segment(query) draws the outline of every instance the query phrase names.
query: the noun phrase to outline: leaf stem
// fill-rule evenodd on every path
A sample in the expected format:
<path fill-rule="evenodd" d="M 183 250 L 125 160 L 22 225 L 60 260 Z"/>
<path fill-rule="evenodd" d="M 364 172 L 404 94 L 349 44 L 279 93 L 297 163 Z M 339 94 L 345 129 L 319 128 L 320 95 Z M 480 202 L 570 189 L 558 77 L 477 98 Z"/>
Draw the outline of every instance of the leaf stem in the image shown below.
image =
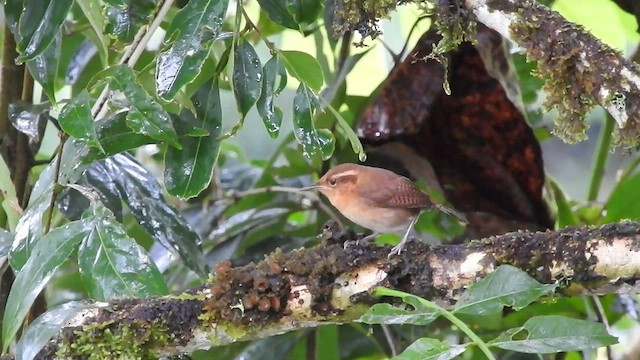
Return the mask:
<path fill-rule="evenodd" d="M 269 50 L 271 54 L 272 55 L 276 55 L 277 51 L 277 50 L 274 44 L 268 40 L 267 41 L 267 37 L 263 35 L 259 29 L 252 21 L 246 12 L 246 11 L 243 6 L 241 11 L 247 23 L 250 27 L 254 29 L 261 39 L 265 44 Z"/>
<path fill-rule="evenodd" d="M 54 188 L 52 192 L 51 199 L 49 206 L 45 215 L 45 222 L 44 235 L 46 235 L 50 230 L 53 216 L 53 212 L 55 207 L 55 203 L 59 190 L 55 189 L 58 184 L 60 176 L 62 158 L 64 146 L 68 138 L 65 133 L 61 132 L 60 137 L 61 141 L 58 147 L 56 162 L 56 165 L 53 184 Z"/>
<path fill-rule="evenodd" d="M 587 200 L 588 201 L 596 201 L 599 194 L 609 153 L 612 137 L 612 133 L 614 125 L 614 119 L 607 113 L 605 116 L 603 125 L 601 129 L 597 147 L 596 149 L 596 153 Z"/>

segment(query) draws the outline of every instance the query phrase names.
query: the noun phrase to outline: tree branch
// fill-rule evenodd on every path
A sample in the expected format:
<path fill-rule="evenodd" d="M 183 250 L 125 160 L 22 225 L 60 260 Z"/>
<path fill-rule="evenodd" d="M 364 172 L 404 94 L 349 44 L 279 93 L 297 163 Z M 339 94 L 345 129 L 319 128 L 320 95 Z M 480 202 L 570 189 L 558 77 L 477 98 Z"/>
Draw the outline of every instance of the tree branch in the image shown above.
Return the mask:
<path fill-rule="evenodd" d="M 72 358 L 100 351 L 117 358 L 123 352 L 134 357 L 175 355 L 235 342 L 261 338 L 298 329 L 333 323 L 353 322 L 372 304 L 381 300 L 373 297 L 372 292 L 378 285 L 409 292 L 444 305 L 453 304 L 462 291 L 491 272 L 499 265 L 508 264 L 521 268 L 542 283 L 556 283 L 561 294 L 569 295 L 638 292 L 640 285 L 640 224 L 627 222 L 606 225 L 596 229 L 576 228 L 534 233 L 521 231 L 471 242 L 466 245 L 447 245 L 430 247 L 420 242 L 411 242 L 403 254 L 387 259 L 389 248 L 369 244 L 344 246 L 340 243 L 348 239 L 346 234 L 334 233 L 331 240 L 309 249 L 300 249 L 286 254 L 278 250 L 257 264 L 234 268 L 227 262 L 218 263 L 215 276 L 208 284 L 180 295 L 143 299 L 128 299 L 96 304 L 96 308 L 79 312 L 39 354 L 39 360 L 57 357 Z"/>
<path fill-rule="evenodd" d="M 529 58 L 538 62 L 538 71 L 546 79 L 547 105 L 555 107 L 559 110 L 559 116 L 557 134 L 570 139 L 581 139 L 586 128 L 584 118 L 592 106 L 598 103 L 608 111 L 616 121 L 623 141 L 633 142 L 640 132 L 640 70 L 639 66 L 601 42 L 581 27 L 566 20 L 558 13 L 532 0 L 463 0 L 464 6 L 474 14 L 476 20 L 495 30 L 525 49 Z"/>

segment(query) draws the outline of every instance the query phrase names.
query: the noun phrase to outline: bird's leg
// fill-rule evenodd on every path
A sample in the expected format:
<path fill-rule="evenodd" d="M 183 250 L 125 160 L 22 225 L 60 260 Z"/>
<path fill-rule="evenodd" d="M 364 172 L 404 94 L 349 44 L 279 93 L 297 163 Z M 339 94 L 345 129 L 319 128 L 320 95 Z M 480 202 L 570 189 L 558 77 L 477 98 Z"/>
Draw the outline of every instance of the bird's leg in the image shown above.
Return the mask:
<path fill-rule="evenodd" d="M 355 243 L 357 245 L 368 242 L 374 239 L 382 233 L 377 232 L 373 232 L 373 233 L 358 240 L 355 240 Z M 354 242 L 350 241 L 346 241 L 344 244 L 344 249 L 346 250 L 350 245 L 354 243 Z"/>
<path fill-rule="evenodd" d="M 418 219 L 418 216 L 415 216 L 412 220 L 405 234 L 400 242 L 394 247 L 392 249 L 388 256 L 389 258 L 394 255 L 398 254 L 399 255 L 408 241 L 409 241 L 409 236 L 415 225 Z"/>

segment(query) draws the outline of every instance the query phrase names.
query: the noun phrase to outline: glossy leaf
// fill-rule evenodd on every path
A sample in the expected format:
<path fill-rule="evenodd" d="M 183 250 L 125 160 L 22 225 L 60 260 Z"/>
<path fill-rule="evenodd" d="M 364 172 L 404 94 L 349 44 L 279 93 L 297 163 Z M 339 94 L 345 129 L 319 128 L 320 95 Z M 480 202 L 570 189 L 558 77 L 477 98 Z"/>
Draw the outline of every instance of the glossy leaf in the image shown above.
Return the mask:
<path fill-rule="evenodd" d="M 454 310 L 455 313 L 460 313 L 478 315 L 489 315 L 501 312 L 504 306 L 509 306 L 516 310 L 522 309 L 540 297 L 540 296 L 552 294 L 555 290 L 557 286 L 556 284 L 542 284 L 538 282 L 523 271 L 510 265 L 502 265 L 483 279 L 470 287 L 466 292 L 462 294 Z"/>
<path fill-rule="evenodd" d="M 120 42 L 127 43 L 131 43 L 140 27 L 149 23 L 156 6 L 156 1 L 152 0 L 123 0 L 121 1 L 107 1 L 108 4 L 105 8 L 104 12 L 106 16 L 106 20 L 104 32 L 109 36 Z"/>
<path fill-rule="evenodd" d="M 409 346 L 400 354 L 393 359 L 396 360 L 443 360 L 452 359 L 463 353 L 465 350 L 465 345 L 456 345 L 452 346 L 444 342 L 442 342 L 436 339 L 422 338 L 416 341 Z"/>
<path fill-rule="evenodd" d="M 52 41 L 44 51 L 36 56 L 32 59 L 27 61 L 26 65 L 34 79 L 41 85 L 45 93 L 51 101 L 55 102 L 55 89 L 56 91 L 55 83 L 59 65 L 59 61 L 61 54 L 62 34 L 57 34 Z"/>
<path fill-rule="evenodd" d="M 640 201 L 640 192 L 637 191 L 640 186 L 640 174 L 636 174 L 636 175 L 626 178 L 617 185 L 612 192 L 605 206 L 606 213 L 604 220 L 605 223 L 618 221 L 624 219 L 636 219 L 640 218 L 640 207 L 637 206 Z"/>
<path fill-rule="evenodd" d="M 165 141 L 174 146 L 181 147 L 177 140 L 177 135 L 171 121 L 169 114 L 158 104 L 153 99 L 138 83 L 132 69 L 125 65 L 118 65 L 106 70 L 103 74 L 109 77 L 109 83 L 112 90 L 118 90 L 123 92 L 126 99 L 129 103 L 131 107 L 127 116 L 127 125 L 136 132 L 158 140 Z M 99 78 L 100 74 L 95 77 Z"/>
<path fill-rule="evenodd" d="M 24 5 L 24 11 L 20 17 L 19 26 L 19 38 L 16 49 L 20 54 L 16 60 L 18 64 L 32 59 L 44 52 L 47 48 L 54 40 L 59 31 L 62 24 L 66 17 L 73 2 L 72 0 L 25 0 Z"/>
<path fill-rule="evenodd" d="M 20 327 L 33 302 L 56 271 L 67 259 L 90 230 L 90 222 L 86 220 L 81 220 L 66 224 L 49 232 L 35 246 L 24 266 L 17 274 L 8 296 L 2 327 L 3 352 L 5 351 Z"/>
<path fill-rule="evenodd" d="M 287 9 L 286 5 L 283 1 L 275 0 L 258 0 L 261 9 L 264 10 L 272 21 L 280 25 L 291 29 L 298 30 L 299 26 L 294 19 Z"/>
<path fill-rule="evenodd" d="M 50 339 L 59 332 L 62 327 L 70 320 L 79 314 L 81 311 L 98 308 L 98 305 L 82 301 L 72 301 L 52 308 L 34 320 L 28 327 L 16 345 L 16 360 L 32 360 Z"/>
<path fill-rule="evenodd" d="M 108 60 L 108 50 L 109 40 L 104 32 L 105 24 L 105 18 L 102 13 L 102 6 L 99 0 L 76 0 L 76 2 L 82 11 L 85 17 L 91 26 L 91 30 L 93 34 L 92 39 L 95 39 L 95 45 L 99 50 L 100 57 L 104 65 L 106 65 Z"/>
<path fill-rule="evenodd" d="M 336 142 L 335 137 L 331 131 L 327 129 L 319 129 L 317 131 L 319 144 L 321 151 L 322 159 L 327 160 L 331 158 L 335 150 Z"/>
<path fill-rule="evenodd" d="M 322 8 L 322 3 L 318 0 L 284 0 L 287 10 L 293 17 L 295 21 L 299 24 L 308 25 L 314 22 L 317 18 Z"/>
<path fill-rule="evenodd" d="M 177 253 L 184 263 L 191 269 L 201 276 L 206 274 L 205 263 L 202 251 L 199 246 L 200 238 L 190 227 L 184 218 L 168 204 L 164 198 L 162 190 L 156 179 L 129 154 L 119 154 L 105 160 L 93 163 L 86 173 L 87 183 L 100 191 L 102 200 L 105 204 L 114 203 L 119 199 L 125 202 L 138 222 L 152 237 L 169 250 Z M 117 212 L 117 207 L 113 209 Z"/>
<path fill-rule="evenodd" d="M 533 317 L 526 321 L 522 327 L 511 329 L 503 333 L 488 344 L 502 349 L 528 353 L 555 353 L 563 351 L 574 351 L 590 349 L 612 345 L 618 343 L 617 338 L 608 334 L 604 325 L 600 323 L 554 315 L 547 315 Z"/>
<path fill-rule="evenodd" d="M 243 119 L 251 108 L 256 102 L 260 96 L 262 88 L 262 73 L 261 64 L 258 56 L 251 44 L 243 39 L 242 38 L 234 49 L 233 87 L 233 88 L 239 112 Z"/>
<path fill-rule="evenodd" d="M 29 138 L 29 143 L 31 148 L 37 149 L 42 141 L 46 127 L 46 118 L 42 116 L 42 115 L 50 110 L 51 103 L 36 104 L 36 105 L 20 101 L 9 104 L 8 112 L 9 118 L 14 128 L 24 134 Z"/>
<path fill-rule="evenodd" d="M 44 214 L 50 205 L 56 178 L 56 171 L 58 175 L 58 182 L 63 184 L 76 182 L 88 165 L 81 161 L 88 154 L 88 147 L 69 139 L 65 144 L 61 161 L 58 171 L 57 156 L 52 160 L 41 173 L 30 196 L 29 204 L 22 215 L 16 227 L 16 232 L 9 259 L 12 269 L 17 272 L 22 268 L 29 258 L 34 246 L 42 240 L 43 234 L 43 224 Z"/>
<path fill-rule="evenodd" d="M 279 56 L 290 75 L 294 77 L 315 91 L 319 91 L 324 82 L 322 70 L 317 60 L 307 53 L 299 51 L 278 51 Z"/>
<path fill-rule="evenodd" d="M 553 192 L 553 197 L 555 200 L 557 208 L 557 216 L 558 228 L 563 228 L 569 226 L 576 226 L 580 224 L 578 217 L 574 212 L 566 196 L 564 191 L 561 189 L 559 184 L 553 180 L 549 180 L 549 182 Z"/>
<path fill-rule="evenodd" d="M 309 158 L 321 152 L 322 150 L 319 138 L 313 122 L 315 113 L 319 106 L 318 100 L 311 90 L 305 84 L 301 83 L 296 92 L 293 104 L 293 111 L 294 133 L 298 141 L 301 145 L 303 154 Z"/>
<path fill-rule="evenodd" d="M 279 95 L 286 85 L 287 81 L 287 77 L 286 70 L 277 56 L 273 56 L 264 66 L 262 70 L 262 76 L 263 80 L 261 93 L 256 105 L 258 113 L 259 113 L 271 138 L 277 138 L 281 125 L 283 117 L 283 110 L 274 105 L 274 98 Z M 276 89 L 276 83 L 279 76 L 280 79 L 278 87 Z"/>
<path fill-rule="evenodd" d="M 91 230 L 84 238 L 78 252 L 78 263 L 82 280 L 90 297 L 95 300 L 105 301 L 124 297 L 137 298 L 167 294 L 169 290 L 161 274 L 144 249 L 128 236 L 122 227 L 116 220 L 111 211 L 106 208 L 100 203 L 96 201 L 93 205 L 93 215 L 86 219 L 90 220 Z"/>
<path fill-rule="evenodd" d="M 13 234 L 6 230 L 0 228 L 0 256 L 5 256 L 9 253 L 13 239 Z"/>
<path fill-rule="evenodd" d="M 90 158 L 97 159 L 117 154 L 121 152 L 136 148 L 143 145 L 153 143 L 156 141 L 150 137 L 135 132 L 128 127 L 126 120 L 128 112 L 119 112 L 99 121 L 95 123 L 98 139 L 105 153 L 103 154 L 96 150 L 91 153 Z"/>
<path fill-rule="evenodd" d="M 167 149 L 165 160 L 165 182 L 167 190 L 170 194 L 184 198 L 191 198 L 196 196 L 209 186 L 220 149 L 220 142 L 218 138 L 221 132 L 222 112 L 218 85 L 217 81 L 212 80 L 197 90 L 192 99 L 194 105 L 196 109 L 196 113 L 198 125 L 209 132 L 208 136 L 196 137 L 183 136 L 180 140 L 183 148 L 179 150 L 171 148 Z M 181 118 L 193 118 L 192 114 L 187 111 L 182 111 Z"/>
<path fill-rule="evenodd" d="M 203 64 L 209 53 L 209 44 L 220 32 L 228 4 L 228 0 L 191 0 L 176 14 L 167 31 L 167 37 L 175 40 L 170 48 L 159 54 L 156 69 L 156 87 L 158 96 L 163 99 L 169 101 L 175 97 L 179 89 L 193 81 L 200 72 Z"/>
<path fill-rule="evenodd" d="M 98 139 L 91 111 L 88 92 L 84 90 L 68 102 L 63 108 L 59 116 L 58 121 L 61 128 L 68 134 L 92 147 L 97 148 L 104 152 Z"/>

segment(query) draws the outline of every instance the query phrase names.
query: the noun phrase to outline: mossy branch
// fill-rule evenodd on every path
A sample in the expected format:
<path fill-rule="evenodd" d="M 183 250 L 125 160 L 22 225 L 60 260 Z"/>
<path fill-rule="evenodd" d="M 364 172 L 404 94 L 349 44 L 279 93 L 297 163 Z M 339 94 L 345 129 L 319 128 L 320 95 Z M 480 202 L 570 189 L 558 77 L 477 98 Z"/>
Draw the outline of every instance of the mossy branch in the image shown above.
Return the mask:
<path fill-rule="evenodd" d="M 455 302 L 461 291 L 490 273 L 499 265 L 508 264 L 521 268 L 542 283 L 556 283 L 563 295 L 637 292 L 640 282 L 640 224 L 627 222 L 607 225 L 594 229 L 584 227 L 542 232 L 517 232 L 475 241 L 465 245 L 447 245 L 432 247 L 413 241 L 401 255 L 388 259 L 389 248 L 370 244 L 343 246 L 342 242 L 350 238 L 348 234 L 326 232 L 327 238 L 321 245 L 288 253 L 276 251 L 260 263 L 234 268 L 227 262 L 219 263 L 210 283 L 180 295 L 143 299 L 128 299 L 96 304 L 95 308 L 80 312 L 40 353 L 38 359 L 78 358 L 101 351 L 116 359 L 121 355 L 139 358 L 175 355 L 235 342 L 262 338 L 289 331 L 332 323 L 354 322 L 372 304 L 381 300 L 372 295 L 375 288 L 381 286 L 411 293 L 446 306 Z"/>
<path fill-rule="evenodd" d="M 458 3 L 466 8 L 474 19 L 497 31 L 503 36 L 512 40 L 526 52 L 529 59 L 538 62 L 538 72 L 546 81 L 544 88 L 547 94 L 546 107 L 558 109 L 559 115 L 554 133 L 568 141 L 582 140 L 587 126 L 585 118 L 594 104 L 599 104 L 609 112 L 618 125 L 617 132 L 619 142 L 624 145 L 633 146 L 637 145 L 640 132 L 640 67 L 597 39 L 582 27 L 568 21 L 558 13 L 533 0 L 452 0 L 451 3 Z"/>

